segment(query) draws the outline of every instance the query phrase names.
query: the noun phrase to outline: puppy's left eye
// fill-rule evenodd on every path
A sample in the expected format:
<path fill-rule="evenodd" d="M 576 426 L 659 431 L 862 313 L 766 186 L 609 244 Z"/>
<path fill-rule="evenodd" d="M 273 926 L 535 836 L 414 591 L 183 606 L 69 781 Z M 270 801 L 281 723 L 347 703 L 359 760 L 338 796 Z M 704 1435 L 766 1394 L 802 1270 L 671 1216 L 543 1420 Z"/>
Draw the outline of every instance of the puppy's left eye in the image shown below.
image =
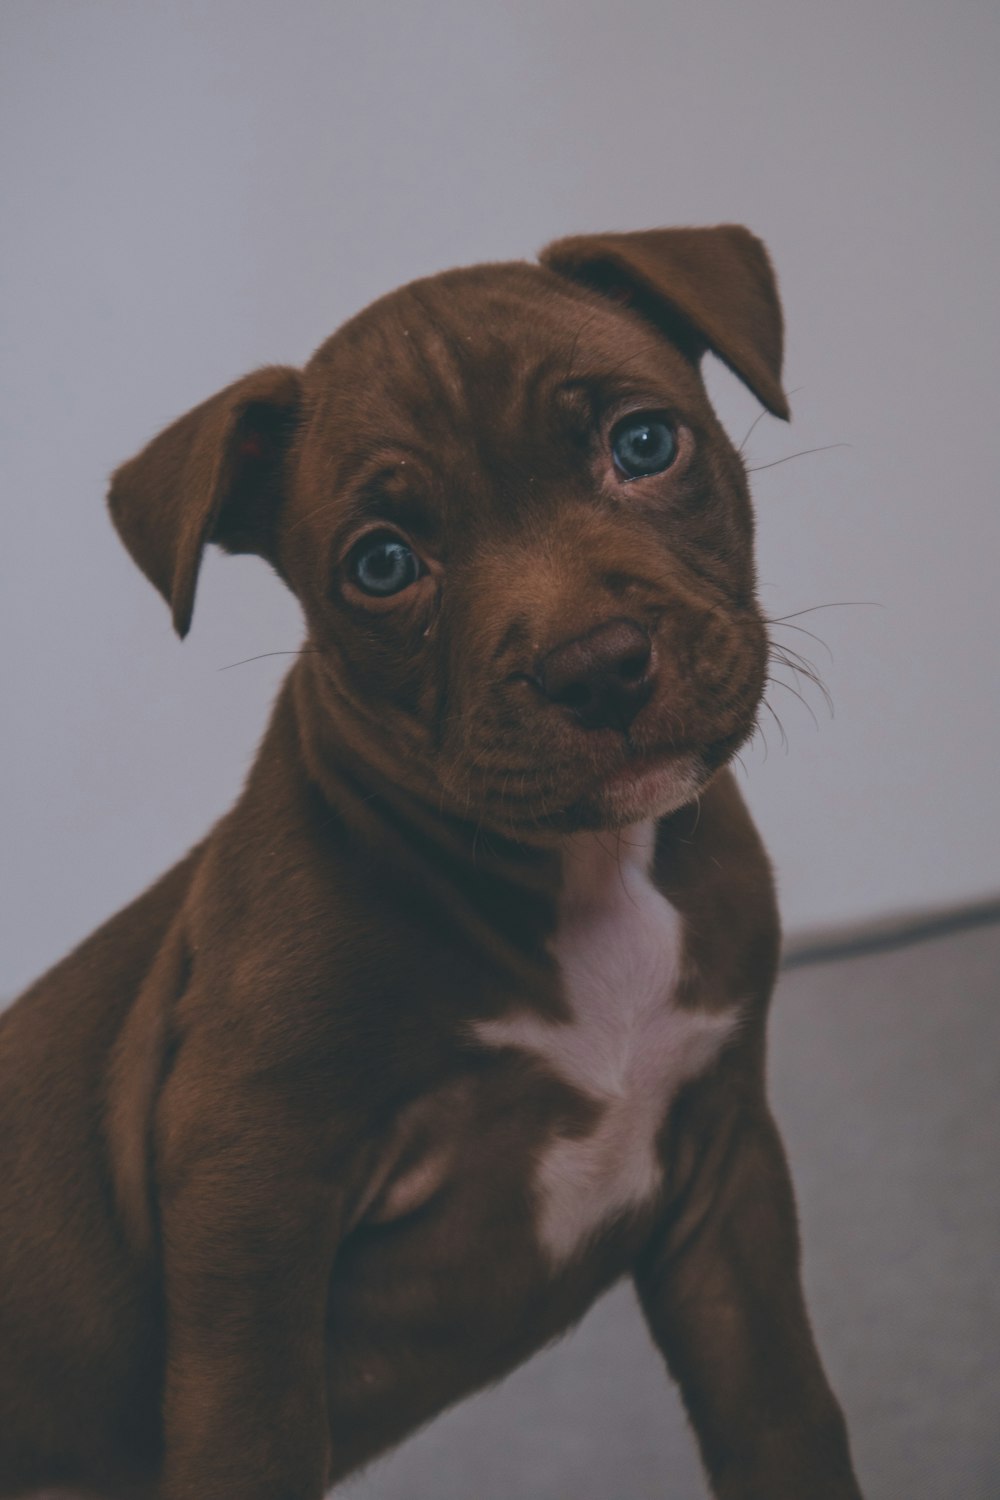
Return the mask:
<path fill-rule="evenodd" d="M 397 536 L 384 534 L 365 538 L 353 551 L 349 560 L 349 570 L 353 581 L 366 594 L 377 597 L 387 597 L 401 592 L 415 582 L 421 576 L 422 570 L 419 558 L 409 546 Z"/>
<path fill-rule="evenodd" d="M 618 423 L 611 433 L 611 450 L 616 467 L 627 480 L 663 472 L 672 463 L 677 451 L 677 440 L 673 429 L 665 417 L 657 413 L 633 413 Z"/>

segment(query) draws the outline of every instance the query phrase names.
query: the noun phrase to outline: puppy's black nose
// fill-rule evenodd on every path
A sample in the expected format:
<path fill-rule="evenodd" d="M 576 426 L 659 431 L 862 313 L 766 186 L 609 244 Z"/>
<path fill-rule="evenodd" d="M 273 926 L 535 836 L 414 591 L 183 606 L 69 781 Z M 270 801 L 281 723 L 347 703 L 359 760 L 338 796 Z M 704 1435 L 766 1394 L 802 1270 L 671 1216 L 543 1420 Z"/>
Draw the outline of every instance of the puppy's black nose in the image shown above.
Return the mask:
<path fill-rule="evenodd" d="M 537 679 L 544 695 L 553 703 L 567 708 L 585 729 L 610 727 L 625 731 L 652 693 L 654 676 L 651 641 L 647 630 L 632 619 L 619 618 L 600 624 L 587 633 L 553 649 L 538 664 Z"/>

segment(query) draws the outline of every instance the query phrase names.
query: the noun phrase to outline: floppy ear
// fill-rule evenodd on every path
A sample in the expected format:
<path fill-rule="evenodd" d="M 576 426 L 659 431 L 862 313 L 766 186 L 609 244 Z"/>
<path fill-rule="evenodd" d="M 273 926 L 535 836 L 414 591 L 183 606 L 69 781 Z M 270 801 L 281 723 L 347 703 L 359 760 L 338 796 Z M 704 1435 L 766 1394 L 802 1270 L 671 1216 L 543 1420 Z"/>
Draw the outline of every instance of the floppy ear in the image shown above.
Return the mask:
<path fill-rule="evenodd" d="M 665 330 L 695 360 L 708 348 L 722 359 L 772 414 L 787 420 L 791 412 L 781 384 L 783 324 L 775 277 L 764 245 L 742 225 L 721 225 L 713 228 L 669 229 L 568 237 L 551 243 L 539 255 L 541 263 L 556 272 L 626 301 Z"/>
<path fill-rule="evenodd" d="M 288 367 L 267 367 L 231 385 L 172 424 L 133 459 L 119 467 L 112 477 L 108 499 L 112 518 L 131 556 L 171 606 L 174 627 L 182 638 L 189 629 L 200 562 L 205 545 L 212 540 L 232 552 L 268 552 L 280 490 L 284 455 L 295 427 L 301 395 L 300 372 Z"/>

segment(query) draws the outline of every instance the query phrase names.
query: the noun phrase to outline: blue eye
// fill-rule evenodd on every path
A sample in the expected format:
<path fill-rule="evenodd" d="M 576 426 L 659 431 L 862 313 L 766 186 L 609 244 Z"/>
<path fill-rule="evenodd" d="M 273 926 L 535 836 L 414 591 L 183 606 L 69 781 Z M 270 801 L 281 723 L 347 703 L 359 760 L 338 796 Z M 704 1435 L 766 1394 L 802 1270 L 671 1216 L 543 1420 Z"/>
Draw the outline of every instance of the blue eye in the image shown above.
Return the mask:
<path fill-rule="evenodd" d="M 658 473 L 668 468 L 677 453 L 677 442 L 673 429 L 663 416 L 653 413 L 635 413 L 621 420 L 613 430 L 611 437 L 611 451 L 617 468 L 626 480 Z"/>
<path fill-rule="evenodd" d="M 385 597 L 399 593 L 414 583 L 421 575 L 422 569 L 418 557 L 406 543 L 391 534 L 365 538 L 352 553 L 349 562 L 349 570 L 354 581 L 363 592 L 372 596 Z"/>

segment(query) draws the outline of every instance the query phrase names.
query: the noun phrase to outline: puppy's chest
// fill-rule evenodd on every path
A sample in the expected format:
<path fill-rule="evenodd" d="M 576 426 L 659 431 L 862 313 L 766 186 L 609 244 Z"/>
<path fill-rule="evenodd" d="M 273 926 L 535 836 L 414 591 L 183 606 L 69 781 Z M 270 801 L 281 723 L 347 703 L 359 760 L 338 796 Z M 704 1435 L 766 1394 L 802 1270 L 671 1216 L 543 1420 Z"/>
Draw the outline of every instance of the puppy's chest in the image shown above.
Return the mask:
<path fill-rule="evenodd" d="M 735 1016 L 681 1008 L 676 1000 L 682 943 L 681 919 L 651 880 L 653 827 L 632 828 L 613 843 L 609 836 L 580 836 L 567 853 L 565 883 L 558 927 L 552 941 L 568 1015 L 555 1021 L 525 1010 L 477 1024 L 478 1039 L 492 1046 L 521 1049 L 595 1107 L 593 1125 L 581 1133 L 555 1133 L 544 1143 L 533 1169 L 538 1238 L 554 1262 L 565 1261 L 604 1225 L 652 1200 L 663 1178 L 658 1142 L 670 1104 L 681 1086 L 709 1067 L 734 1026 Z"/>

